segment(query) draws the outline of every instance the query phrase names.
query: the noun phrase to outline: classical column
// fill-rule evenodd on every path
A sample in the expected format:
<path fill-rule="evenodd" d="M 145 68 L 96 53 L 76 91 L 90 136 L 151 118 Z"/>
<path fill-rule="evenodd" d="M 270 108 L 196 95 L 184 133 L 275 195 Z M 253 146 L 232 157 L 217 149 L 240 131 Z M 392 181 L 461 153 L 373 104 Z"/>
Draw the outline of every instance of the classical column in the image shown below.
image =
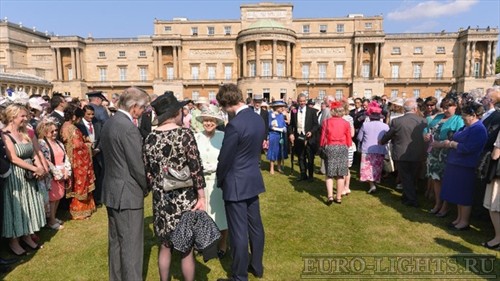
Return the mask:
<path fill-rule="evenodd" d="M 157 47 L 154 47 L 153 55 L 154 59 L 154 78 L 157 79 L 158 77 L 158 51 Z"/>
<path fill-rule="evenodd" d="M 177 52 L 178 70 L 178 79 L 182 79 L 183 75 L 182 70 L 182 46 L 178 46 L 177 48 Z"/>
<path fill-rule="evenodd" d="M 58 70 L 57 57 L 57 48 L 53 48 L 52 50 L 53 60 L 53 70 L 55 74 L 53 78 L 55 80 L 59 80 Z"/>
<path fill-rule="evenodd" d="M 353 59 L 353 76 L 355 77 L 359 76 L 357 74 L 358 54 L 359 56 L 358 51 L 359 53 L 358 49 L 359 47 L 357 43 L 354 44 Z"/>
<path fill-rule="evenodd" d="M 75 48 L 70 48 L 71 54 L 71 68 L 73 72 L 73 76 L 71 80 L 73 80 L 77 77 L 75 77 L 76 73 L 76 61 L 75 52 Z"/>
<path fill-rule="evenodd" d="M 491 51 L 493 41 L 488 41 L 487 44 L 486 53 L 485 51 L 486 60 L 485 75 L 486 77 L 491 75 L 491 71 L 490 73 L 491 67 L 491 56 L 492 52 Z"/>
<path fill-rule="evenodd" d="M 162 62 L 163 56 L 163 46 L 159 46 L 158 49 L 159 49 L 158 64 L 158 69 L 159 71 L 158 75 L 160 79 L 163 79 L 163 75 L 162 77 L 163 71 L 163 60 Z"/>
<path fill-rule="evenodd" d="M 59 48 L 56 49 L 57 57 L 57 62 L 58 76 L 58 80 L 63 80 L 62 64 L 61 57 L 61 52 Z"/>
<path fill-rule="evenodd" d="M 364 45 L 365 44 L 361 43 L 359 45 L 359 53 L 358 70 L 358 76 L 361 76 L 362 72 L 363 53 Z"/>
<path fill-rule="evenodd" d="M 247 72 L 247 44 L 248 43 L 244 42 L 242 48 L 242 77 L 247 77 L 248 73 Z"/>
<path fill-rule="evenodd" d="M 291 47 L 290 42 L 286 42 L 286 75 L 287 77 L 291 77 Z"/>
<path fill-rule="evenodd" d="M 260 60 L 259 56 L 260 50 L 260 40 L 258 40 L 256 41 L 255 54 L 255 59 L 256 75 L 254 76 L 259 77 L 261 76 Z"/>
<path fill-rule="evenodd" d="M 380 44 L 379 49 L 379 66 L 378 70 L 379 76 L 380 77 L 384 76 L 381 74 L 382 65 L 383 61 L 383 47 L 384 43 L 378 43 Z"/>
<path fill-rule="evenodd" d="M 464 77 L 468 77 L 469 76 L 470 62 L 470 42 L 466 42 L 465 51 L 465 58 L 464 73 Z"/>
<path fill-rule="evenodd" d="M 471 42 L 472 46 L 471 50 L 470 65 L 470 69 L 469 76 L 472 76 L 473 75 L 474 65 L 474 56 L 476 45 L 476 41 L 472 41 L 474 42 Z"/>
<path fill-rule="evenodd" d="M 495 74 L 495 65 L 497 56 L 496 52 L 498 44 L 498 41 L 493 41 L 492 44 L 491 52 L 492 56 L 492 61 L 490 65 L 490 72 L 493 77 Z"/>
<path fill-rule="evenodd" d="M 272 58 L 272 77 L 278 76 L 277 75 L 276 71 L 277 69 L 277 65 L 276 67 L 277 62 L 276 58 L 277 56 L 276 51 L 277 53 L 277 40 L 273 40 Z"/>
<path fill-rule="evenodd" d="M 81 63 L 81 57 L 80 48 L 76 48 L 76 65 L 75 76 L 77 80 L 80 80 L 82 78 Z"/>
<path fill-rule="evenodd" d="M 172 46 L 173 60 L 173 67 L 174 75 L 174 79 L 177 79 L 178 77 L 178 71 L 177 54 L 177 46 Z"/>
<path fill-rule="evenodd" d="M 374 77 L 378 78 L 379 76 L 379 43 L 375 43 L 375 51 L 374 56 L 375 56 L 374 60 L 374 64 L 375 70 Z"/>

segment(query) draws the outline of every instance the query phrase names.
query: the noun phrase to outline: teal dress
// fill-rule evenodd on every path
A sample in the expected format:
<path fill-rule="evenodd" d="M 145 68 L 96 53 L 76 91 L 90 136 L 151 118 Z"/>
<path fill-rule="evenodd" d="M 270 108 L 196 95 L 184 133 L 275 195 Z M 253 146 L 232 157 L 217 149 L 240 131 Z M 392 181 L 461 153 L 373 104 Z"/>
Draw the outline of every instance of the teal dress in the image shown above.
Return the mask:
<path fill-rule="evenodd" d="M 4 186 L 1 190 L 3 193 L 3 222 L 2 237 L 13 238 L 31 234 L 40 230 L 46 223 L 45 213 L 42 194 L 37 189 L 36 180 L 29 180 L 25 178 L 25 169 L 12 164 L 12 173 L 5 179 Z M 14 144 L 16 155 L 20 158 L 27 162 L 32 163 L 33 152 L 33 144 L 31 143 L 18 143 Z"/>

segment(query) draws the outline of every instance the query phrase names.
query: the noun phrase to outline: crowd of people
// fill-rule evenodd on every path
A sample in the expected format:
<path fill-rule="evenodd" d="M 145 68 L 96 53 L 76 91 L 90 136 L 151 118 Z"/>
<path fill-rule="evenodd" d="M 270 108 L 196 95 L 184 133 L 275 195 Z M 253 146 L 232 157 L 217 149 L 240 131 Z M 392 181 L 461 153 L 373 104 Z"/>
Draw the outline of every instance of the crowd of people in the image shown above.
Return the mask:
<path fill-rule="evenodd" d="M 73 220 L 89 219 L 99 206 L 105 206 L 108 215 L 109 263 L 109 280 L 142 280 L 144 237 L 144 197 L 152 192 L 154 232 L 159 244 L 158 266 L 161 280 L 169 280 L 173 249 L 183 248 L 181 264 L 182 274 L 186 280 L 194 280 L 195 272 L 194 250 L 204 253 L 204 258 L 225 258 L 230 251 L 232 260 L 230 280 L 247 280 L 249 272 L 258 278 L 263 276 L 264 229 L 260 215 L 259 196 L 265 189 L 261 173 L 262 153 L 269 162 L 269 175 L 285 174 L 285 160 L 292 156 L 291 165 L 298 162 L 299 172 L 296 180 L 308 184 L 316 179 L 314 174 L 324 174 L 326 205 L 342 204 L 342 197 L 350 195 L 351 169 L 354 162 L 359 169 L 359 181 L 367 183 L 367 194 L 374 194 L 385 177 L 394 175 L 403 205 L 420 207 L 417 195 L 418 179 L 426 179 L 426 196 L 433 201 L 432 215 L 445 218 L 454 203 L 457 207 L 457 216 L 450 224 L 450 228 L 459 231 L 469 230 L 476 199 L 489 210 L 495 236 L 481 245 L 493 249 L 500 248 L 500 204 L 498 159 L 500 155 L 500 110 L 494 106 L 500 102 L 500 87 L 493 87 L 484 93 L 449 93 L 441 101 L 432 96 L 423 100 L 381 97 L 339 100 L 327 95 L 322 101 L 307 100 L 306 94 L 299 94 L 296 101 L 268 100 L 257 94 L 246 100 L 235 84 L 222 84 L 214 101 L 204 98 L 179 101 L 171 90 L 157 96 L 135 87 L 128 88 L 108 101 L 102 92 L 89 92 L 86 99 L 75 99 L 56 93 L 50 98 L 21 96 L 12 101 L 2 100 L 1 123 L 0 175 L 2 179 L 2 237 L 7 238 L 10 251 L 18 257 L 44 247 L 36 234 L 43 226 L 55 231 L 64 230 L 64 221 L 56 216 L 66 210 Z M 200 232 L 196 239 L 185 237 L 188 232 Z M 203 226 L 192 223 L 192 212 Z M 316 168 L 315 157 L 321 157 L 321 165 Z M 1 259 L 7 264 L 13 260 Z"/>

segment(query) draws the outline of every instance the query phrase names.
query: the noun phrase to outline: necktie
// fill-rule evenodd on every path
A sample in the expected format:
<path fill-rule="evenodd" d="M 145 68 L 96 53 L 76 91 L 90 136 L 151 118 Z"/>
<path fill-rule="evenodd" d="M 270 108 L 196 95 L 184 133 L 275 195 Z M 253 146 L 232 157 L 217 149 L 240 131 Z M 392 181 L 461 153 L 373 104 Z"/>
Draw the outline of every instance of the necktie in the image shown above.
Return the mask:
<path fill-rule="evenodd" d="M 93 127 L 91 122 L 88 122 L 89 132 L 91 134 L 93 134 Z"/>

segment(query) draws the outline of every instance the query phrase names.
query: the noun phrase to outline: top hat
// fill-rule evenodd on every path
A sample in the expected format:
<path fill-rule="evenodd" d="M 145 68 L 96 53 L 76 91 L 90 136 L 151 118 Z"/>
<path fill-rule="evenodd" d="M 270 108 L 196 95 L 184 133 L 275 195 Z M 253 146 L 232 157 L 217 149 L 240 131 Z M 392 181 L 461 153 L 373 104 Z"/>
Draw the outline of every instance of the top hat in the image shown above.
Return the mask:
<path fill-rule="evenodd" d="M 167 91 L 162 95 L 155 99 L 151 104 L 157 116 L 158 121 L 158 125 L 162 124 L 166 120 L 172 117 L 172 115 L 185 105 L 186 101 L 179 102 L 175 96 L 174 96 L 173 92 Z"/>

